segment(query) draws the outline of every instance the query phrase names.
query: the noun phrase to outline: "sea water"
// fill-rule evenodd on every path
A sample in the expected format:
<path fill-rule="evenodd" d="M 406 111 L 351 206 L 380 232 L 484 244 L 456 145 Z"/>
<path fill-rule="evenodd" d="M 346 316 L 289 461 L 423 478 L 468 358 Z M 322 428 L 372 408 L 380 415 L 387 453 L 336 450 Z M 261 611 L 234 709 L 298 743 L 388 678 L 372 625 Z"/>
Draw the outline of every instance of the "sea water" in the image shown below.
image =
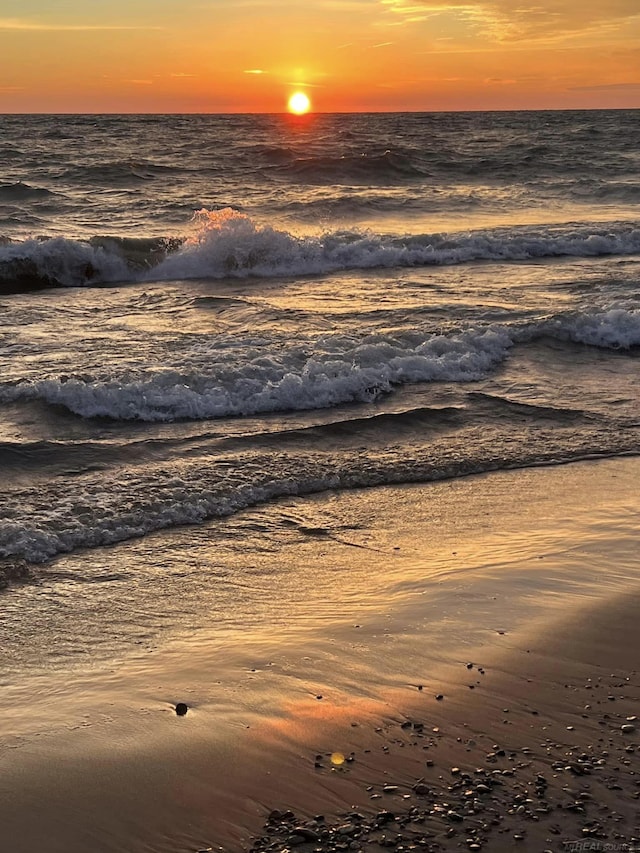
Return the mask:
<path fill-rule="evenodd" d="M 145 579 L 144 559 L 117 572 L 104 547 L 161 535 L 183 525 L 208 525 L 208 542 L 227 536 L 239 511 L 289 496 L 459 477 L 486 472 L 634 453 L 639 449 L 640 260 L 638 111 L 443 114 L 156 116 L 5 116 L 0 119 L 0 471 L 0 567 L 6 579 L 26 571 L 42 584 L 30 592 L 16 583 L 4 592 L 6 640 L 11 645 L 43 601 L 79 596 L 82 576 L 119 587 L 119 607 L 126 607 L 127 590 Z M 266 523 L 258 540 L 273 548 L 278 535 Z M 214 588 L 219 579 L 203 568 L 197 584 Z M 83 558 L 56 575 L 56 567 L 65 554 Z M 174 583 L 180 572 L 167 557 L 163 565 Z"/>

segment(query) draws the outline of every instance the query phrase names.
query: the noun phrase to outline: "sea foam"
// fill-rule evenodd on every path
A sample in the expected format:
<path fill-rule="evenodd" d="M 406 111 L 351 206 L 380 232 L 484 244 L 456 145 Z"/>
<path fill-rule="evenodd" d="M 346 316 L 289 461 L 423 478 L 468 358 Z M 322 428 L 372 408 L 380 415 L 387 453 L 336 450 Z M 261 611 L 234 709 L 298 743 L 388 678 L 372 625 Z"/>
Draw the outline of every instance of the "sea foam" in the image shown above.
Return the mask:
<path fill-rule="evenodd" d="M 6 289 L 14 281 L 19 291 L 22 278 L 29 287 L 76 286 L 119 282 L 197 279 L 211 279 L 319 275 L 347 270 L 459 264 L 477 261 L 518 261 L 565 256 L 588 257 L 640 253 L 640 227 L 630 222 L 506 227 L 451 233 L 429 233 L 398 236 L 357 231 L 332 231 L 317 235 L 302 236 L 259 222 L 240 212 L 227 208 L 218 211 L 202 210 L 195 215 L 192 234 L 186 238 L 169 237 L 151 241 L 116 238 L 94 238 L 90 243 L 61 237 L 0 244 L 0 286 Z"/>
<path fill-rule="evenodd" d="M 351 402 L 369 402 L 403 384 L 427 382 L 473 382 L 485 377 L 504 361 L 513 345 L 545 336 L 607 348 L 627 348 L 640 345 L 640 313 L 619 308 L 590 313 L 571 312 L 523 324 L 482 326 L 448 334 L 421 332 L 370 335 L 362 338 L 345 335 L 330 335 L 281 347 L 261 347 L 251 338 L 238 338 L 232 346 L 213 337 L 208 345 L 200 343 L 180 356 L 180 361 L 160 367 L 142 366 L 138 371 L 97 378 L 50 377 L 0 386 L 0 401 L 39 400 L 61 406 L 82 417 L 104 417 L 122 420 L 163 421 L 244 416 L 277 411 L 321 409 Z"/>
<path fill-rule="evenodd" d="M 256 222 L 248 216 L 230 209 L 218 211 L 201 210 L 196 217 L 198 229 L 179 249 L 146 274 L 148 280 L 196 278 L 257 277 L 322 274 L 343 270 L 456 264 L 482 260 L 517 260 L 572 255 L 586 257 L 613 254 L 627 254 L 640 251 L 640 227 L 627 223 L 595 224 L 564 226 L 501 228 L 453 234 L 424 234 L 398 237 L 365 233 L 337 231 L 317 236 L 300 237 Z"/>

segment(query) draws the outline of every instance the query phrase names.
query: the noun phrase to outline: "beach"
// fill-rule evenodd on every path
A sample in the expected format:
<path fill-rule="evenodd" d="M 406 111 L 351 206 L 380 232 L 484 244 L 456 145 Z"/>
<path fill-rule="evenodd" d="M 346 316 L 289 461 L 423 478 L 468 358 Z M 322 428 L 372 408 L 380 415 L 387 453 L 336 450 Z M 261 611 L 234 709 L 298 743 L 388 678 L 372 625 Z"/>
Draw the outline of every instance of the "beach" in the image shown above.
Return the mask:
<path fill-rule="evenodd" d="M 209 525 L 174 530 L 101 550 L 102 571 L 115 572 L 134 561 L 186 553 L 227 566 L 236 608 L 225 611 L 224 590 L 204 589 L 195 575 L 182 582 L 194 624 L 148 631 L 146 638 L 72 652 L 61 631 L 58 659 L 17 661 L 2 686 L 3 754 L 0 807 L 3 844 L 14 852 L 153 851 L 324 849 L 412 849 L 563 850 L 566 841 L 618 844 L 584 849 L 631 849 L 638 835 L 640 776 L 637 713 L 640 685 L 638 653 L 637 458 L 630 457 L 483 475 L 443 482 L 328 493 L 305 499 L 288 499 L 243 512 L 244 548 Z M 65 621 L 79 638 L 99 598 L 90 594 L 65 601 Z M 62 557 L 40 570 L 40 585 L 94 559 L 97 552 Z M 281 528 L 277 549 L 251 547 L 251 535 L 276 519 Z M 264 577 L 278 583 L 278 598 L 265 594 Z M 174 713 L 179 701 L 189 706 L 184 717 Z"/>
<path fill-rule="evenodd" d="M 506 112 L 2 116 L 0 209 L 0 853 L 263 853 L 362 850 L 498 850 L 631 849 L 638 835 L 638 530 L 640 333 L 637 110 L 525 110 Z"/>

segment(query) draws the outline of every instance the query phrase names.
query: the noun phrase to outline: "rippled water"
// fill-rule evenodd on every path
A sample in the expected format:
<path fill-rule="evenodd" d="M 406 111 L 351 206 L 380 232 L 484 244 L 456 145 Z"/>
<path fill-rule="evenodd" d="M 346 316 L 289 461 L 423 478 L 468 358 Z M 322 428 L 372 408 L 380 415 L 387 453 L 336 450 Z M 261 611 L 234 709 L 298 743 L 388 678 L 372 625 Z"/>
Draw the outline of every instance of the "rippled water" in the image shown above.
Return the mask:
<path fill-rule="evenodd" d="M 41 563 L 76 549 L 102 546 L 176 525 L 232 516 L 241 508 L 291 494 L 463 476 L 470 473 L 639 451 L 638 358 L 640 335 L 637 112 L 599 112 L 406 115 L 218 116 L 1 117 L 0 270 L 1 303 L 0 460 L 4 474 L 0 546 L 6 572 L 18 560 Z"/>

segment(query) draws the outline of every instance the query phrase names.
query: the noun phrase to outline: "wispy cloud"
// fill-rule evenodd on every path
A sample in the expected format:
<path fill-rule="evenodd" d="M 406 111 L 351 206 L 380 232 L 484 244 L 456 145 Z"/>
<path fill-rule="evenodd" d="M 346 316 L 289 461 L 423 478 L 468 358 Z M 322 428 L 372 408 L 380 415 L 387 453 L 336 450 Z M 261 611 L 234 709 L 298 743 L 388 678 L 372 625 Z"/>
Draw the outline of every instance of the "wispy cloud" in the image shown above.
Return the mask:
<path fill-rule="evenodd" d="M 302 82 L 298 81 L 285 81 L 284 85 L 295 87 L 300 89 L 315 88 L 324 88 L 324 84 Z"/>
<path fill-rule="evenodd" d="M 483 80 L 483 84 L 492 86 L 499 85 L 513 85 L 518 82 L 516 79 L 508 78 L 490 77 Z"/>
<path fill-rule="evenodd" d="M 267 72 L 261 69 L 247 69 L 242 73 L 256 75 L 261 75 L 267 73 Z"/>
<path fill-rule="evenodd" d="M 628 83 L 620 83 L 593 85 L 577 86 L 570 87 L 570 91 L 603 92 L 623 92 L 627 91 L 636 92 L 640 92 L 640 82 L 635 83 L 630 82 Z"/>
<path fill-rule="evenodd" d="M 536 0 L 530 3 L 517 3 L 512 0 L 379 0 L 383 7 L 407 20 L 422 15 L 422 19 L 441 15 L 454 16 L 472 23 L 501 40 L 542 37 L 548 38 L 563 37 L 570 33 L 584 32 L 597 27 L 618 28 L 626 21 L 640 23 L 640 8 L 637 0 L 557 0 Z"/>
<path fill-rule="evenodd" d="M 9 19 L 0 19 L 0 31 L 45 31 L 74 32 L 114 30 L 160 30 L 164 28 L 156 26 L 142 26 L 111 24 L 62 24 L 11 18 Z"/>

